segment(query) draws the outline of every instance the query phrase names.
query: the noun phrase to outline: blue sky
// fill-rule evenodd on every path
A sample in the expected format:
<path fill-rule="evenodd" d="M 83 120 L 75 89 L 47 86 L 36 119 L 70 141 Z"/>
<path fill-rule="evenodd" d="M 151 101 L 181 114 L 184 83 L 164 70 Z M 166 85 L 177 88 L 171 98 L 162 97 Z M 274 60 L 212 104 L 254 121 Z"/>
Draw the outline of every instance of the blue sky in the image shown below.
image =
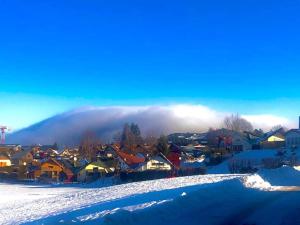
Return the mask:
<path fill-rule="evenodd" d="M 75 1 L 28 1 L 0 0 L 0 96 L 1 102 L 0 123 L 7 123 L 14 127 L 19 128 L 60 112 L 85 105 L 139 105 L 188 103 L 193 104 L 202 104 L 220 111 L 229 111 L 247 114 L 260 114 L 267 113 L 298 119 L 300 98 L 299 85 L 300 60 L 299 1 L 258 1 L 253 0 L 237 1 L 154 1 Z"/>

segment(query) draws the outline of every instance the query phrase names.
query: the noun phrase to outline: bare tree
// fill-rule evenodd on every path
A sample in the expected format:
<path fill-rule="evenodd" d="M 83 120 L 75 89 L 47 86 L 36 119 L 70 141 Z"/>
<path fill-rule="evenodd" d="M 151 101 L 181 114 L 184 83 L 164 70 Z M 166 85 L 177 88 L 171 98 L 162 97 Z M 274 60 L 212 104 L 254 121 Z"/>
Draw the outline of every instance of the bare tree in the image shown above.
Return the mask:
<path fill-rule="evenodd" d="M 86 158 L 87 160 L 92 161 L 96 159 L 96 156 L 99 150 L 101 150 L 101 141 L 97 138 L 95 133 L 91 131 L 86 131 L 83 135 L 80 145 L 79 149 L 79 153 L 82 158 Z"/>
<path fill-rule="evenodd" d="M 230 116 L 225 117 L 224 122 L 224 127 L 230 130 L 239 132 L 248 131 L 253 131 L 253 127 L 251 123 L 245 119 L 239 116 L 239 114 L 233 114 Z"/>
<path fill-rule="evenodd" d="M 154 131 L 148 131 L 146 135 L 145 134 L 144 143 L 151 146 L 152 146 L 156 145 L 157 141 L 157 136 Z"/>
<path fill-rule="evenodd" d="M 283 129 L 283 131 L 289 130 L 287 128 L 279 124 L 280 125 L 276 125 L 271 128 L 271 131 L 276 131 L 282 129 Z"/>

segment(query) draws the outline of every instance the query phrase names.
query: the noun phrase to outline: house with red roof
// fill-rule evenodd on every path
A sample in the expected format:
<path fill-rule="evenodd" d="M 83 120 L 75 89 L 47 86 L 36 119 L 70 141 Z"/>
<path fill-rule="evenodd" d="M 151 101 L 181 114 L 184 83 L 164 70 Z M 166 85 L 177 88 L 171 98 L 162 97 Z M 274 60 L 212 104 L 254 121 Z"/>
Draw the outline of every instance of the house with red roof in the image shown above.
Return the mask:
<path fill-rule="evenodd" d="M 122 151 L 116 146 L 114 146 L 114 148 L 118 156 L 119 164 L 121 171 L 134 171 L 138 169 L 141 164 L 145 162 L 145 157 L 141 156 L 142 155 L 137 155 L 126 153 Z"/>

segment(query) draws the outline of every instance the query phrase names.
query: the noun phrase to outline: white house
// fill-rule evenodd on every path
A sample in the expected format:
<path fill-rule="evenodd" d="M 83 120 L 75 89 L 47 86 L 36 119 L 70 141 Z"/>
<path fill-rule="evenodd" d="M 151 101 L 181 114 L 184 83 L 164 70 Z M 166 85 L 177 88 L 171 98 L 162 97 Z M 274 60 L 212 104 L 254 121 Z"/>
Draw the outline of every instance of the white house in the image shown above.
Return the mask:
<path fill-rule="evenodd" d="M 140 171 L 151 170 L 166 170 L 168 171 L 172 169 L 172 163 L 170 161 L 160 154 L 149 158 L 149 160 L 148 160 L 142 164 L 141 165 L 138 170 Z"/>

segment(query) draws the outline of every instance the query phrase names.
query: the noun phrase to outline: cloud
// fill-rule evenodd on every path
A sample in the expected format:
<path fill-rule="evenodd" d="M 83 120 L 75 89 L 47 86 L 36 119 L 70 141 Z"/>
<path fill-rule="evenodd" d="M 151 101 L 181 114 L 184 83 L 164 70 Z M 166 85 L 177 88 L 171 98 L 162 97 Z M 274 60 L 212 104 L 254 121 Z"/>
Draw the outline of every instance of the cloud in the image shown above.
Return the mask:
<path fill-rule="evenodd" d="M 224 117 L 232 113 L 226 112 L 218 111 L 203 105 L 177 104 L 178 105 L 136 106 L 120 106 L 98 107 L 86 107 L 80 108 L 61 114 L 55 116 L 29 127 L 21 130 L 10 135 L 7 140 L 11 143 L 32 144 L 34 143 L 49 144 L 56 142 L 63 144 L 78 144 L 83 133 L 87 130 L 94 130 L 103 141 L 110 141 L 115 133 L 122 130 L 124 123 L 138 123 L 144 135 L 154 135 L 167 134 L 175 132 L 203 132 L 212 127 L 221 128 Z M 273 126 L 279 124 L 290 127 L 291 123 L 287 118 L 267 114 L 265 115 L 242 115 L 242 117 L 250 121 L 257 128 L 269 129 Z"/>
<path fill-rule="evenodd" d="M 252 123 L 253 126 L 256 127 L 267 129 L 269 129 L 273 127 L 275 125 L 281 125 L 287 127 L 292 127 L 293 125 L 291 121 L 284 117 L 266 114 L 261 114 L 263 115 L 242 115 L 242 117 Z"/>

